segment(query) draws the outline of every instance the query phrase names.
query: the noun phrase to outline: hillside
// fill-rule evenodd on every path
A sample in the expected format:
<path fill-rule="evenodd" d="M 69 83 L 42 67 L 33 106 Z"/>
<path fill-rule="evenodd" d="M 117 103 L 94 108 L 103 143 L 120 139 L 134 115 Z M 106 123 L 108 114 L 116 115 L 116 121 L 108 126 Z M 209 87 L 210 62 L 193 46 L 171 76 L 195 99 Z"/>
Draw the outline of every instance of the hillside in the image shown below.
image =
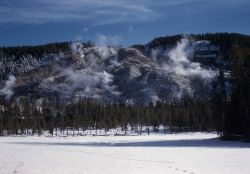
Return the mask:
<path fill-rule="evenodd" d="M 157 127 L 161 124 L 172 129 L 185 130 L 214 130 L 231 134 L 248 134 L 249 128 L 247 124 L 249 120 L 248 110 L 250 102 L 249 82 L 250 36 L 232 33 L 207 34 L 183 36 L 179 35 L 157 38 L 144 45 L 135 45 L 127 48 L 119 46 L 95 45 L 91 43 L 69 42 L 49 44 L 41 46 L 8 47 L 0 48 L 0 65 L 1 69 L 0 76 L 0 88 L 2 111 L 8 106 L 7 111 L 17 109 L 25 119 L 24 109 L 40 114 L 47 114 L 43 121 L 47 128 L 53 121 L 53 127 L 66 124 L 61 119 L 62 115 L 72 115 L 67 126 L 80 127 L 71 123 L 77 119 L 88 119 L 87 126 L 111 128 L 118 126 L 126 128 L 127 124 L 153 125 Z M 86 112 L 86 116 L 90 114 L 91 118 L 81 118 L 82 112 Z M 110 114 L 106 121 L 102 120 L 106 112 Z M 121 118 L 113 118 L 118 112 Z M 142 119 L 134 117 L 142 114 Z"/>
<path fill-rule="evenodd" d="M 170 100 L 180 98 L 184 95 L 201 97 L 204 93 L 204 86 L 209 87 L 211 81 L 215 78 L 220 58 L 220 47 L 206 40 L 195 41 L 194 39 L 186 38 L 171 44 L 166 42 L 159 45 L 155 44 L 163 39 L 157 39 L 144 46 L 143 51 L 135 47 L 125 48 L 114 46 L 93 46 L 89 44 L 75 43 L 62 43 L 50 44 L 42 46 L 6 48 L 1 48 L 1 77 L 2 81 L 1 85 L 4 89 L 4 84 L 10 75 L 15 76 L 15 83 L 13 86 L 13 97 L 17 98 L 21 96 L 28 95 L 38 98 L 47 96 L 56 93 L 67 99 L 73 99 L 78 96 L 86 98 L 93 98 L 111 101 L 126 102 L 127 100 L 135 102 L 144 103 L 154 102 L 158 100 Z M 208 97 L 209 93 L 204 96 Z"/>

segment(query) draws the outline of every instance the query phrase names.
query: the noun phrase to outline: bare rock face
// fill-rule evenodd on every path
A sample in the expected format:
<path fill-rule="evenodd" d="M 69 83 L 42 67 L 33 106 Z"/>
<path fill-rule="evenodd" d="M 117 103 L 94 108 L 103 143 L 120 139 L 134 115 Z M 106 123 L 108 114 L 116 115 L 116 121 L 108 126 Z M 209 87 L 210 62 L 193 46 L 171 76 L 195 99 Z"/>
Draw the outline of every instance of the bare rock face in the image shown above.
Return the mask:
<path fill-rule="evenodd" d="M 198 61 L 197 57 L 207 59 L 217 59 L 217 53 L 218 49 L 206 42 L 194 43 L 190 44 L 182 41 L 170 49 L 157 48 L 152 49 L 148 48 L 142 52 L 135 48 L 109 47 L 105 46 L 84 48 L 78 43 L 72 46 L 72 53 L 66 53 L 59 58 L 38 61 L 35 65 L 31 64 L 29 68 L 15 74 L 16 81 L 12 88 L 14 98 L 28 95 L 37 98 L 41 98 L 56 94 L 60 96 L 62 100 L 71 101 L 79 97 L 92 98 L 106 102 L 125 102 L 129 101 L 135 103 L 146 104 L 150 102 L 155 102 L 159 100 L 175 100 L 187 96 L 208 99 L 211 88 L 211 83 L 215 77 L 216 67 L 205 63 L 203 67 L 202 61 Z M 193 50 L 192 55 L 196 55 L 191 60 L 188 52 L 189 48 Z M 3 80 L 0 85 L 3 87 L 5 81 Z"/>

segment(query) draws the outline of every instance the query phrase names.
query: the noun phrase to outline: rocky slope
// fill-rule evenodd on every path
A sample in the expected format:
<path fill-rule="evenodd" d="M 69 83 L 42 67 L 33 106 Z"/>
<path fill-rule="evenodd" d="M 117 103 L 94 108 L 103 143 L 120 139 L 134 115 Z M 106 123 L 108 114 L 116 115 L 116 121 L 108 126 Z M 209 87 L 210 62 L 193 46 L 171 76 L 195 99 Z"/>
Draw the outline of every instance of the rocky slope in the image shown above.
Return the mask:
<path fill-rule="evenodd" d="M 81 43 L 77 42 L 69 44 L 71 51 L 52 54 L 47 54 L 41 57 L 27 56 L 17 60 L 1 57 L 0 61 L 1 75 L 2 79 L 0 83 L 0 94 L 7 99 L 16 99 L 22 96 L 31 96 L 38 99 L 57 94 L 62 100 L 69 101 L 75 100 L 81 97 L 88 98 L 94 98 L 100 101 L 111 102 L 121 102 L 146 104 L 150 102 L 155 102 L 159 100 L 175 100 L 187 96 L 195 97 L 203 99 L 208 99 L 211 91 L 211 85 L 217 75 L 217 63 L 219 59 L 219 47 L 206 40 L 194 41 L 184 38 L 174 45 L 162 45 L 153 47 L 149 44 L 145 45 L 143 49 L 138 49 L 133 47 L 127 48 L 112 46 L 100 46 L 84 47 Z"/>

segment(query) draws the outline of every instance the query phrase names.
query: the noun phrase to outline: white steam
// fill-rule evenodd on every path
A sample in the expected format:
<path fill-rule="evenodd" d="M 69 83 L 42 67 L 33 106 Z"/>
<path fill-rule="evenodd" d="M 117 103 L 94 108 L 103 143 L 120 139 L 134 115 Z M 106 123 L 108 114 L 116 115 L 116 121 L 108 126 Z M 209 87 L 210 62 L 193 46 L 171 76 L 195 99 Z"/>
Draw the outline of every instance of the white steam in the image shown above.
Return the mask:
<path fill-rule="evenodd" d="M 110 74 L 105 71 L 95 71 L 94 69 L 90 68 L 83 69 L 79 70 L 75 70 L 71 68 L 69 68 L 62 71 L 62 73 L 58 76 L 60 77 L 64 77 L 64 83 L 56 84 L 53 88 L 66 96 L 72 96 L 76 91 L 79 96 L 86 98 L 94 98 L 99 99 L 105 95 L 120 95 L 118 94 L 120 93 L 115 90 L 115 86 L 112 85 L 113 79 L 113 75 Z"/>
<path fill-rule="evenodd" d="M 83 48 L 83 44 L 82 46 L 81 42 L 73 42 L 71 45 L 71 47 L 72 53 L 74 57 L 78 57 L 82 59 L 84 58 Z"/>
<path fill-rule="evenodd" d="M 176 85 L 176 86 L 172 88 L 171 94 L 175 98 L 181 98 L 185 95 L 189 95 L 192 96 L 200 93 L 203 88 L 206 88 L 206 90 L 210 90 L 212 80 L 216 77 L 217 73 L 217 69 L 212 69 L 207 66 L 203 66 L 197 62 L 192 62 L 194 50 L 193 44 L 190 40 L 186 38 L 182 38 L 177 44 L 174 48 L 169 48 L 161 47 L 150 50 L 151 59 L 154 63 L 155 67 L 162 73 L 171 78 Z"/>
<path fill-rule="evenodd" d="M 202 67 L 200 63 L 195 62 L 191 62 L 188 58 L 188 52 L 192 50 L 188 50 L 189 39 L 184 38 L 179 42 L 178 42 L 176 47 L 169 51 L 167 54 L 170 59 L 168 63 L 163 66 L 166 71 L 167 71 L 188 77 L 192 77 L 194 76 L 199 77 L 205 79 L 211 79 L 215 77 L 216 76 L 216 72 L 212 70 L 208 69 Z"/>
<path fill-rule="evenodd" d="M 116 54 L 116 51 L 111 47 L 109 48 L 105 45 L 92 48 L 84 48 L 80 42 L 74 42 L 71 46 L 73 56 L 78 58 L 76 60 L 85 60 L 80 63 L 78 61 L 71 65 L 66 68 L 61 68 L 60 73 L 56 76 L 52 78 L 47 78 L 44 83 L 49 86 L 52 90 L 60 93 L 64 97 L 69 98 L 73 97 L 94 98 L 99 100 L 103 99 L 107 100 L 106 97 L 110 97 L 110 101 L 115 97 L 121 94 L 116 90 L 116 86 L 113 85 L 113 74 L 108 73 L 108 69 L 104 65 L 105 58 Z"/>
<path fill-rule="evenodd" d="M 97 37 L 96 43 L 97 45 L 96 49 L 100 56 L 105 59 L 112 55 L 115 55 L 116 53 L 116 49 L 115 51 L 113 47 L 109 47 L 106 45 L 118 45 L 120 41 L 121 37 L 120 35 L 110 35 L 110 36 L 102 34 L 98 34 Z"/>
<path fill-rule="evenodd" d="M 0 95 L 4 95 L 6 100 L 9 100 L 14 93 L 13 91 L 13 87 L 15 84 L 16 80 L 15 76 L 11 75 L 10 75 L 8 79 L 5 83 L 4 89 L 3 87 L 0 91 Z"/>

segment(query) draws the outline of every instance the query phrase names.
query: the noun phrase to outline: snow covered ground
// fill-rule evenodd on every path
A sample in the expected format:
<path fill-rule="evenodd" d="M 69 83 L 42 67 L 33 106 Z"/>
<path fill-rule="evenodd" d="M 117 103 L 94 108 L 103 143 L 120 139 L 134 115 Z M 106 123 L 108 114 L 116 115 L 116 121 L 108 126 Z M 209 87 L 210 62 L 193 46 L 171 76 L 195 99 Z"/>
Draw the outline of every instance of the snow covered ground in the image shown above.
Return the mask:
<path fill-rule="evenodd" d="M 216 134 L 192 133 L 187 134 L 180 134 L 129 136 L 100 136 L 56 137 L 0 137 L 0 174 L 11 174 L 15 173 L 22 174 L 117 174 L 152 174 L 186 174 L 221 174 L 250 173 L 250 144 L 239 142 L 218 141 Z"/>

